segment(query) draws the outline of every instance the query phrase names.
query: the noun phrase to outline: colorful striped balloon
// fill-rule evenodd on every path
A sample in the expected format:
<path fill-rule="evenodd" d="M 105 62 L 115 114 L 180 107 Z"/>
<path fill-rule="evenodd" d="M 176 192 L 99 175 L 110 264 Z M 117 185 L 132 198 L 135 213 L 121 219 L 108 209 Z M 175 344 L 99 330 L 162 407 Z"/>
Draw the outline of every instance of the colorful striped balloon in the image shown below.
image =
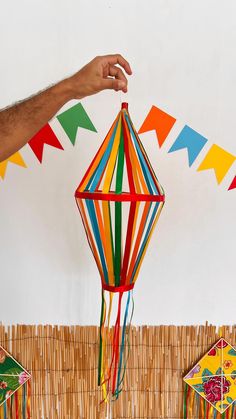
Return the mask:
<path fill-rule="evenodd" d="M 150 238 L 164 204 L 165 198 L 163 189 L 158 181 L 144 149 L 130 118 L 127 103 L 123 103 L 120 111 L 101 146 L 85 174 L 75 193 L 76 200 L 82 219 L 90 247 L 94 256 L 101 277 L 102 287 L 102 302 L 100 328 L 100 344 L 98 374 L 98 385 L 102 385 L 105 402 L 111 392 L 113 400 L 117 398 L 121 390 L 129 350 L 125 344 L 128 337 L 128 331 L 132 317 L 128 321 L 131 293 L 138 275 Z M 110 333 L 110 320 L 114 293 L 118 293 L 117 312 L 113 333 Z M 124 313 L 122 330 L 120 327 L 122 299 L 124 292 L 127 297 Z M 109 292 L 109 308 L 106 307 L 105 291 Z"/>

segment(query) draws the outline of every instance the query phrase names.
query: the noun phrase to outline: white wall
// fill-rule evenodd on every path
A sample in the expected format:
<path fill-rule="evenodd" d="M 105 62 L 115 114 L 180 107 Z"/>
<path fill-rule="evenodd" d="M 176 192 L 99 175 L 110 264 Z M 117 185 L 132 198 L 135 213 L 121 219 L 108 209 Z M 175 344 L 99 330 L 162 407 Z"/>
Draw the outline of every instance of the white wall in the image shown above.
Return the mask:
<path fill-rule="evenodd" d="M 135 311 L 133 324 L 182 324 L 210 322 L 219 323 L 234 323 L 236 310 L 235 299 L 235 249 L 236 239 L 235 214 L 236 192 L 226 190 L 235 171 L 235 165 L 219 188 L 212 171 L 196 172 L 200 159 L 189 170 L 185 151 L 166 154 L 176 134 L 185 122 L 208 138 L 210 143 L 215 143 L 235 154 L 236 32 L 235 18 L 236 4 L 234 0 L 223 2 L 219 0 L 128 0 L 110 1 L 52 0 L 10 0 L 1 4 L 0 25 L 1 53 L 0 78 L 0 107 L 23 98 L 72 73 L 97 54 L 120 52 L 128 58 L 133 68 L 127 96 L 134 125 L 139 128 L 151 106 L 155 104 L 177 118 L 178 122 L 162 149 L 158 149 L 155 135 L 151 132 L 141 137 L 167 195 L 167 201 L 143 264 L 135 290 Z M 119 110 L 122 95 L 110 91 L 83 100 L 83 104 L 99 133 L 79 130 L 76 146 L 72 146 L 57 122 L 52 123 L 65 149 L 64 153 L 51 147 L 45 148 L 43 164 L 39 164 L 28 146 L 23 149 L 22 154 L 28 166 L 26 170 L 10 164 L 4 182 L 0 182 L 0 248 L 1 288 L 0 319 L 5 323 L 29 323 L 98 324 L 100 308 L 100 279 L 88 246 L 73 196 L 82 175 Z"/>

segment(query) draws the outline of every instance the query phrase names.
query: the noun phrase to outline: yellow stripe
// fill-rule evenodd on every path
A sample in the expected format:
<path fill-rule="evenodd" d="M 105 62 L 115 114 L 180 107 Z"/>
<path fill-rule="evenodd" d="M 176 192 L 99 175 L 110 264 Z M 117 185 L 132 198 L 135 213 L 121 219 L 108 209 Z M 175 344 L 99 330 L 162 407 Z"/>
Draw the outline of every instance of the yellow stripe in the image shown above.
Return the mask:
<path fill-rule="evenodd" d="M 164 203 L 161 202 L 159 205 L 159 206 L 155 221 L 154 222 L 150 232 L 149 235 L 146 245 L 140 260 L 136 273 L 134 277 L 133 282 L 135 283 L 140 270 L 140 269 L 142 262 L 147 250 L 149 242 L 153 233 L 155 227 L 160 215 L 162 207 L 163 207 Z"/>
<path fill-rule="evenodd" d="M 100 150 L 97 154 L 95 159 L 85 179 L 81 185 L 80 184 L 79 190 L 80 192 L 83 191 L 87 184 L 94 171 L 97 167 L 100 160 L 104 152 L 105 151 L 110 140 L 111 134 L 113 130 L 118 119 L 119 114 L 113 124 L 104 140 Z"/>
<path fill-rule="evenodd" d="M 111 278 L 113 284 L 115 280 L 114 277 L 112 251 L 110 240 L 108 240 L 108 238 L 106 234 L 106 230 L 105 230 L 103 221 L 100 207 L 99 202 L 95 200 L 94 203 L 96 208 L 96 212 L 99 226 L 100 233 L 105 253 L 107 269 L 108 271 L 109 283 Z"/>
<path fill-rule="evenodd" d="M 138 176 L 143 189 L 143 192 L 149 194 L 149 191 L 147 187 L 146 182 L 144 178 L 143 172 L 141 168 L 141 165 L 139 161 L 135 150 L 133 144 L 132 140 L 130 137 L 130 132 L 127 126 L 125 127 L 126 131 L 126 135 L 129 136 L 130 140 L 129 142 L 128 140 L 130 155 L 130 157 L 132 161 L 132 173 L 134 176 L 134 168 L 137 170 Z"/>
<path fill-rule="evenodd" d="M 78 199 L 77 200 L 77 201 L 79 208 L 81 212 L 81 217 L 84 222 L 84 227 L 87 234 L 88 241 L 91 247 L 92 252 L 94 256 L 100 275 L 103 281 L 105 280 L 103 271 L 99 258 L 95 243 L 94 242 L 93 238 L 89 225 L 86 214 L 84 209 L 83 202 L 82 200 Z"/>
<path fill-rule="evenodd" d="M 112 239 L 111 234 L 110 221 L 109 202 L 107 201 L 102 201 L 103 217 L 104 227 L 106 240 L 106 244 L 107 260 L 108 273 L 110 272 L 109 280 L 109 284 L 111 285 L 115 285 L 114 271 L 113 266 L 112 243 L 111 241 Z"/>
<path fill-rule="evenodd" d="M 111 183 L 117 157 L 119 145 L 120 144 L 121 128 L 121 115 L 120 113 L 118 125 L 116 132 L 114 141 L 107 167 L 106 174 L 102 191 L 105 193 L 108 193 L 110 188 Z"/>

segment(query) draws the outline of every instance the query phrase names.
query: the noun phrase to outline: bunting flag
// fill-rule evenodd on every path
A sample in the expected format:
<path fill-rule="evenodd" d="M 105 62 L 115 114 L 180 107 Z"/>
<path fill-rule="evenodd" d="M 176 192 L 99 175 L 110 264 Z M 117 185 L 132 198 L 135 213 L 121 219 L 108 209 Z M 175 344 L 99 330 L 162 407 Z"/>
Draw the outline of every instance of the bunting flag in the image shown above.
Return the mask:
<path fill-rule="evenodd" d="M 0 419 L 14 418 L 18 419 L 22 418 L 26 419 L 30 419 L 31 415 L 30 410 L 30 383 L 31 375 L 7 352 L 4 348 L 0 346 Z"/>
<path fill-rule="evenodd" d="M 205 145 L 208 140 L 200 134 L 191 128 L 187 125 L 186 124 L 171 147 L 168 152 L 169 153 L 186 148 L 188 153 L 189 166 L 191 166 Z"/>
<path fill-rule="evenodd" d="M 97 131 L 81 103 L 78 103 L 57 116 L 57 119 L 73 145 L 75 144 L 78 128 L 86 129 L 97 133 Z M 186 124 L 168 151 L 169 154 L 179 150 L 186 149 L 188 156 L 188 160 L 189 166 L 191 166 L 207 143 L 208 139 L 203 136 Z M 159 146 L 162 146 L 176 121 L 174 117 L 153 105 L 139 130 L 140 134 L 148 131 L 155 130 Z M 214 143 L 197 169 L 201 171 L 210 169 L 214 169 L 218 184 L 221 182 L 236 159 L 236 157 Z M 42 163 L 43 157 L 44 143 L 58 149 L 64 150 L 59 140 L 50 125 L 46 124 L 28 143 L 30 147 L 40 163 Z M 10 162 L 23 167 L 27 167 L 20 153 L 21 152 L 17 152 L 1 163 L 0 164 L 0 176 L 3 180 L 6 173 L 8 162 Z M 229 190 L 236 189 L 236 175 L 228 189 Z"/>
<path fill-rule="evenodd" d="M 81 103 L 79 103 L 57 116 L 57 118 L 70 140 L 73 145 L 75 144 L 77 133 L 78 127 L 82 128 L 96 132 L 98 132 L 97 131 L 92 122 L 88 116 L 84 108 Z"/>
<path fill-rule="evenodd" d="M 170 115 L 155 106 L 152 106 L 152 107 L 138 132 L 140 134 L 148 131 L 155 130 L 156 132 L 157 139 L 160 147 L 162 146 L 172 128 L 176 121 L 176 119 Z"/>
<path fill-rule="evenodd" d="M 236 175 L 233 180 L 228 189 L 229 190 L 235 189 L 236 187 Z"/>
<path fill-rule="evenodd" d="M 0 176 L 3 180 L 4 179 L 8 164 L 8 163 L 12 163 L 25 168 L 27 167 L 20 153 L 21 152 L 17 152 L 11 156 L 7 159 L 2 162 L 0 162 Z"/>
<path fill-rule="evenodd" d="M 214 143 L 201 163 L 197 170 L 200 171 L 211 169 L 214 169 L 216 177 L 218 184 L 222 181 L 225 176 L 236 159 L 236 156 L 233 155 L 222 148 L 215 144 Z"/>
<path fill-rule="evenodd" d="M 130 118 L 127 103 L 123 103 L 122 108 L 110 129 L 106 137 L 85 174 L 75 193 L 76 202 L 81 215 L 88 241 L 96 262 L 101 277 L 102 295 L 102 301 L 100 327 L 100 345 L 98 369 L 98 384 L 103 387 L 104 401 L 108 401 L 108 396 L 112 395 L 116 400 L 122 389 L 128 354 L 126 342 L 132 317 L 129 313 L 129 308 L 132 303 L 132 290 L 137 279 L 150 239 L 163 207 L 165 199 L 164 192 L 155 174 L 145 151 Z M 114 331 L 110 333 L 109 328 L 112 303 L 115 292 L 118 297 L 117 313 Z M 124 299 L 127 295 L 122 328 L 122 303 Z M 109 309 L 106 304 L 105 291 L 109 296 Z"/>
<path fill-rule="evenodd" d="M 32 150 L 36 156 L 40 163 L 42 163 L 44 144 L 46 144 L 59 149 L 63 150 L 63 148 L 57 137 L 49 124 L 46 124 L 40 131 L 36 133 L 36 134 L 28 143 Z"/>

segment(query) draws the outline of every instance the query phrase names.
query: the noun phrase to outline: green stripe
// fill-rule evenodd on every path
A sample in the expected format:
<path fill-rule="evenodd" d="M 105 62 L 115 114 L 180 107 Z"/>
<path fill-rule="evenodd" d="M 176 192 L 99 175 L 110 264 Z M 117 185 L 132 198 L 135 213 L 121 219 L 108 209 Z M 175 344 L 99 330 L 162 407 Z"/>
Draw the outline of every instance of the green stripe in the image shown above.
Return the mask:
<path fill-rule="evenodd" d="M 114 204 L 109 201 L 108 202 L 109 216 L 110 232 L 110 239 L 112 251 L 113 267 L 115 266 L 115 258 L 114 247 L 113 234 L 112 227 L 112 223 L 111 219 L 112 221 L 111 208 L 111 203 L 112 205 Z M 109 279 L 109 285 L 110 283 L 110 277 Z"/>
<path fill-rule="evenodd" d="M 114 263 L 115 283 L 116 286 L 120 285 L 121 260 L 121 248 L 122 236 L 121 238 L 122 232 L 122 202 L 115 202 L 115 259 Z M 117 167 L 116 180 L 116 186 L 115 190 L 116 194 L 120 194 L 122 191 L 123 178 L 124 164 L 124 146 L 123 131 L 121 128 L 121 134 L 120 139 L 118 159 Z"/>
<path fill-rule="evenodd" d="M 206 419 L 207 403 L 207 402 L 204 398 L 204 419 Z"/>
<path fill-rule="evenodd" d="M 187 419 L 187 398 L 188 386 L 185 382 L 184 392 L 184 396 L 183 411 L 183 419 Z"/>

